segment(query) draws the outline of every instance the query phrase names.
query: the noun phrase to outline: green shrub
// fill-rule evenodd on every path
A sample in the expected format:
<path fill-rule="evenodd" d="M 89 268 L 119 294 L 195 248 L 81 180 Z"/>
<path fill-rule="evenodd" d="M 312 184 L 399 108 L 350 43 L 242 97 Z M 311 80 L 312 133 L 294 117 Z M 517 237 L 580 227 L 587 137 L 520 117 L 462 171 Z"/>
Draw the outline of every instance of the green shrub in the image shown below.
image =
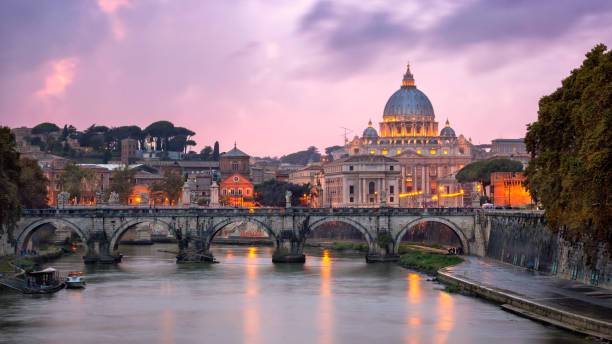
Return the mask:
<path fill-rule="evenodd" d="M 438 253 L 423 250 L 407 248 L 400 258 L 400 265 L 425 271 L 429 273 L 435 273 L 440 269 L 448 266 L 452 266 L 463 262 L 463 259 L 457 256 L 446 255 Z"/>

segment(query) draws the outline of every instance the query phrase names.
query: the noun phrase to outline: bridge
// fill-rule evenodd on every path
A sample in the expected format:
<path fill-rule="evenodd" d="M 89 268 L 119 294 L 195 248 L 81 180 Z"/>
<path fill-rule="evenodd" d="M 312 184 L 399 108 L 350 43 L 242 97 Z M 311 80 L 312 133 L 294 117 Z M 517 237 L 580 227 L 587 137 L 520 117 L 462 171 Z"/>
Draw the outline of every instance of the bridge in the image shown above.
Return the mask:
<path fill-rule="evenodd" d="M 84 257 L 85 263 L 113 263 L 121 261 L 117 250 L 121 236 L 128 230 L 141 223 L 153 223 L 164 227 L 177 238 L 179 249 L 177 262 L 213 261 L 210 248 L 213 238 L 225 227 L 234 223 L 251 222 L 267 232 L 275 247 L 274 262 L 303 262 L 305 258 L 303 251 L 304 244 L 309 234 L 320 226 L 333 221 L 345 223 L 360 231 L 368 245 L 367 262 L 396 261 L 401 240 L 406 231 L 419 224 L 427 222 L 436 222 L 448 226 L 458 237 L 466 254 L 481 256 L 485 255 L 488 239 L 487 216 L 481 209 L 447 208 L 256 208 L 252 209 L 232 208 L 135 208 L 101 206 L 97 207 L 76 207 L 72 208 L 24 210 L 13 234 L 16 248 L 25 246 L 34 232 L 48 223 L 58 228 L 63 227 L 71 229 L 81 237 L 86 249 Z"/>

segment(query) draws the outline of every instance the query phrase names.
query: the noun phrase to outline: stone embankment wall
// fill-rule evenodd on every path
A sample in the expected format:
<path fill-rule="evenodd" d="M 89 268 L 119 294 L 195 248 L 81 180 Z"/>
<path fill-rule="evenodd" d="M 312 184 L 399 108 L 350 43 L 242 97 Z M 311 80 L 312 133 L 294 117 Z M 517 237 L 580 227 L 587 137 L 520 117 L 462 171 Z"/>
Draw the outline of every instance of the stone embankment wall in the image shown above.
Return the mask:
<path fill-rule="evenodd" d="M 4 231 L 0 234 L 0 256 L 4 256 L 10 254 L 8 253 L 12 253 L 12 247 L 9 245 L 8 240 L 8 233 Z"/>
<path fill-rule="evenodd" d="M 559 234 L 553 234 L 546 226 L 544 214 L 534 214 L 516 213 L 511 215 L 507 214 L 487 214 L 483 220 L 489 232 L 489 237 L 486 256 L 508 263 L 555 275 L 561 278 L 580 281 L 584 283 L 612 289 L 612 264 L 610 263 L 607 244 L 603 243 L 595 245 L 586 250 L 581 242 L 572 243 L 561 238 Z"/>

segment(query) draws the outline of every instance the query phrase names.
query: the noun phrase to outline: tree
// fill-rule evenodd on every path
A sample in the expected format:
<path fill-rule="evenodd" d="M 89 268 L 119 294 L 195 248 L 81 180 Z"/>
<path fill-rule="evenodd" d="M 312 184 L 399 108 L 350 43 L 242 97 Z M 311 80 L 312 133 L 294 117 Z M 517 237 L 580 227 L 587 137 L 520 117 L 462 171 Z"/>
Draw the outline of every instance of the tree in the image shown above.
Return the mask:
<path fill-rule="evenodd" d="M 16 150 L 16 144 L 15 137 L 8 127 L 0 127 L 0 237 L 7 229 L 9 240 L 12 240 L 12 233 L 17 221 L 19 220 L 21 212 L 21 205 L 19 201 L 19 176 L 21 171 L 21 167 L 19 163 L 19 154 Z"/>
<path fill-rule="evenodd" d="M 64 166 L 63 170 L 58 177 L 58 184 L 61 190 L 70 193 L 71 198 L 75 199 L 75 203 L 77 204 L 88 199 L 89 200 L 93 199 L 95 192 L 99 185 L 93 170 L 79 167 L 75 162 L 67 162 Z"/>
<path fill-rule="evenodd" d="M 201 158 L 202 160 L 207 161 L 213 160 L 213 150 L 211 146 L 205 146 L 200 152 Z"/>
<path fill-rule="evenodd" d="M 48 142 L 50 133 L 57 132 L 61 131 L 60 130 L 60 129 L 56 124 L 47 122 L 43 122 L 35 126 L 32 130 L 32 134 L 40 134 L 45 136 L 45 143 L 47 143 Z"/>
<path fill-rule="evenodd" d="M 164 167 L 164 179 L 160 182 L 154 182 L 149 188 L 151 194 L 156 195 L 162 195 L 168 199 L 169 204 L 176 204 L 181 194 L 184 183 L 183 177 L 179 171 L 175 169 L 168 167 Z"/>
<path fill-rule="evenodd" d="M 493 159 L 491 160 L 485 160 L 472 163 L 465 166 L 456 174 L 456 178 L 460 183 L 473 182 L 477 182 L 482 183 L 483 187 L 491 184 L 491 173 L 496 172 L 519 172 L 523 170 L 523 166 L 521 162 L 508 159 Z"/>
<path fill-rule="evenodd" d="M 304 194 L 308 194 L 310 191 L 310 184 L 300 185 L 273 180 L 269 180 L 261 184 L 255 186 L 255 197 L 256 201 L 265 206 L 273 206 L 284 207 L 286 202 L 285 194 L 288 190 L 292 192 L 291 203 L 293 206 L 300 205 L 300 199 Z"/>
<path fill-rule="evenodd" d="M 308 150 L 301 151 L 284 156 L 281 157 L 281 162 L 301 165 L 305 165 L 311 162 L 317 162 L 321 160 L 321 156 L 318 151 L 316 147 L 312 146 L 307 149 Z"/>
<path fill-rule="evenodd" d="M 162 150 L 167 151 L 168 142 L 170 137 L 174 136 L 174 131 L 175 127 L 171 122 L 167 121 L 158 121 L 151 124 L 146 128 L 144 130 L 145 134 L 155 138 L 156 150 Z"/>
<path fill-rule="evenodd" d="M 213 161 L 219 161 L 220 159 L 219 146 L 219 142 L 215 140 L 214 147 L 212 158 Z"/>
<path fill-rule="evenodd" d="M 580 240 L 596 242 L 606 241 L 612 244 L 612 194 L 609 190 L 612 183 L 612 112 L 612 51 L 608 51 L 605 45 L 599 44 L 588 53 L 580 68 L 573 70 L 570 76 L 562 81 L 562 86 L 551 94 L 541 98 L 539 103 L 538 120 L 528 125 L 525 141 L 527 149 L 532 158 L 526 170 L 526 185 L 534 199 L 539 201 L 545 209 L 548 226 L 553 232 L 565 227 L 564 235 L 571 240 Z"/>
<path fill-rule="evenodd" d="M 20 161 L 21 171 L 19 181 L 19 199 L 24 208 L 29 209 L 48 208 L 48 188 L 49 180 L 46 178 L 36 160 L 28 158 L 21 158 Z"/>
<path fill-rule="evenodd" d="M 113 174 L 112 179 L 110 185 L 110 191 L 115 192 L 119 195 L 119 200 L 121 204 L 127 204 L 129 196 L 131 195 L 134 187 L 135 181 L 136 169 L 130 168 L 126 165 L 126 166 L 115 168 Z"/>

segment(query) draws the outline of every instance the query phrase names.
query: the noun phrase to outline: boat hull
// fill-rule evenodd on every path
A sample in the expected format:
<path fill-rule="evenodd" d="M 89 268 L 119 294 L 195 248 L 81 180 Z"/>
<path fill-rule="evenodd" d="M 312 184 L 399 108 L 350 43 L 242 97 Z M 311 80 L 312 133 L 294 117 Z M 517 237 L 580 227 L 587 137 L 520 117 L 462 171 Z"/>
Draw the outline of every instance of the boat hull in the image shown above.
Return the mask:
<path fill-rule="evenodd" d="M 51 286 L 38 289 L 27 288 L 22 292 L 25 294 L 49 294 L 54 293 L 66 287 L 66 284 L 62 282 L 54 286 Z"/>

